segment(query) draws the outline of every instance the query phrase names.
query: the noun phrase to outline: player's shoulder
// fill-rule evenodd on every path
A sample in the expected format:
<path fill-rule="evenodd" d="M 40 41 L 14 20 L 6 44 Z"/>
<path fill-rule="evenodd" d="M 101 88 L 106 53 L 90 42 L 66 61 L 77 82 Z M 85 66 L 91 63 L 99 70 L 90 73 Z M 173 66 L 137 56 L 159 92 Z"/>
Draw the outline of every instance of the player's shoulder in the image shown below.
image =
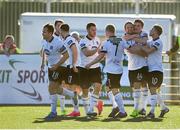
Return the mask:
<path fill-rule="evenodd" d="M 60 38 L 56 37 L 54 37 L 53 42 L 52 40 L 53 44 L 60 45 L 58 44 L 63 44 L 63 42 Z"/>
<path fill-rule="evenodd" d="M 95 41 L 100 42 L 100 38 L 96 36 L 94 39 Z"/>
<path fill-rule="evenodd" d="M 162 45 L 162 41 L 159 37 L 158 39 L 154 40 L 154 44 L 155 44 L 159 45 L 157 46 Z"/>

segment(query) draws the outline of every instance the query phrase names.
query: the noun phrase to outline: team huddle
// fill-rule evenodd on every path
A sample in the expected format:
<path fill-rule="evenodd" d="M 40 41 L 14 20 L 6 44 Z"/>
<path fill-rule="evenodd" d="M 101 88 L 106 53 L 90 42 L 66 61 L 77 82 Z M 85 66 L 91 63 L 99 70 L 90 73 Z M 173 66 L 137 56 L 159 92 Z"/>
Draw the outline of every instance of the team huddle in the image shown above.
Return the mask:
<path fill-rule="evenodd" d="M 170 111 L 164 103 L 158 91 L 163 81 L 163 76 L 162 55 L 163 44 L 160 38 L 162 31 L 162 27 L 158 25 L 154 25 L 150 31 L 151 41 L 148 40 L 148 34 L 142 30 L 144 25 L 142 20 L 138 19 L 133 22 L 126 22 L 124 25 L 125 34 L 121 37 L 116 36 L 116 27 L 112 24 L 106 25 L 105 30 L 106 40 L 101 43 L 99 39 L 96 35 L 96 23 L 88 23 L 86 27 L 87 34 L 84 38 L 80 39 L 78 32 L 73 32 L 70 34 L 70 26 L 61 20 L 55 20 L 55 25 L 47 24 L 43 27 L 42 35 L 43 35 L 41 54 L 42 58 L 42 62 L 41 69 L 44 69 L 45 64 L 48 66 L 49 90 L 51 102 L 51 113 L 45 118 L 49 120 L 57 117 L 57 100 L 60 99 L 61 114 L 66 116 L 65 105 L 65 95 L 71 98 L 74 110 L 69 114 L 67 116 L 75 117 L 80 116 L 79 105 L 79 100 L 81 99 L 87 118 L 91 118 L 101 114 L 103 110 L 103 102 L 100 98 L 100 94 L 102 86 L 100 62 L 105 59 L 105 66 L 103 70 L 107 75 L 107 84 L 106 82 L 108 98 L 112 104 L 112 109 L 108 116 L 110 118 L 125 118 L 127 115 L 124 105 L 122 96 L 120 92 L 121 85 L 120 84 L 121 77 L 123 73 L 123 68 L 122 63 L 124 58 L 124 54 L 126 54 L 128 58 L 128 65 L 130 86 L 132 87 L 134 102 L 134 109 L 130 115 L 132 117 L 137 117 L 142 115 L 148 118 L 155 118 L 155 108 L 157 103 L 161 106 L 161 111 L 159 117 L 164 117 L 164 115 Z M 150 112 L 146 115 L 146 109 L 148 97 L 148 92 L 150 92 L 150 103 L 151 107 Z M 97 113 L 95 110 L 97 107 Z"/>

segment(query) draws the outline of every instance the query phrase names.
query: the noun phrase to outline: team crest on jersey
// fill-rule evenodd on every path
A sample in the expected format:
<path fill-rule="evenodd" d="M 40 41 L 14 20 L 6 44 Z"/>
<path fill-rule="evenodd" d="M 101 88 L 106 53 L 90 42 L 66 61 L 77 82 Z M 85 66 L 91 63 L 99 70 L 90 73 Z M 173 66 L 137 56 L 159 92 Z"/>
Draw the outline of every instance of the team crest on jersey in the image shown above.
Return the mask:
<path fill-rule="evenodd" d="M 142 77 L 142 73 L 138 73 L 137 76 L 137 78 L 139 81 L 142 80 L 143 76 Z"/>
<path fill-rule="evenodd" d="M 152 77 L 152 84 L 155 85 L 158 83 L 158 78 L 156 77 Z"/>
<path fill-rule="evenodd" d="M 53 46 L 50 46 L 50 50 L 53 50 Z"/>

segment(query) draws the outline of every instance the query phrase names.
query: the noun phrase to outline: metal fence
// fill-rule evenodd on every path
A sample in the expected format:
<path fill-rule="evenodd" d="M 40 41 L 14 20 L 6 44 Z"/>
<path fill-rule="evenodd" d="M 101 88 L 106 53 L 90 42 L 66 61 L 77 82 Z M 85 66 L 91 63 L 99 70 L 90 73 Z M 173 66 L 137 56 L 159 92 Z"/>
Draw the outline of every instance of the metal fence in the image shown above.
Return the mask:
<path fill-rule="evenodd" d="M 42 1 L 36 1 L 34 0 L 25 2 L 24 0 L 19 2 L 14 1 L 10 0 L 11 1 L 0 1 L 0 41 L 2 41 L 4 36 L 7 34 L 11 34 L 15 36 L 15 39 L 18 46 L 19 44 L 19 30 L 18 21 L 21 13 L 26 12 L 46 12 L 46 3 Z M 131 2 L 52 2 L 51 5 L 51 12 L 72 13 L 102 13 L 121 14 L 131 14 L 135 13 L 135 3 Z M 180 23 L 180 2 L 176 1 L 172 2 L 165 2 L 167 3 L 159 2 L 145 2 L 140 4 L 140 13 L 145 14 L 172 14 L 176 15 L 177 19 L 177 23 Z"/>

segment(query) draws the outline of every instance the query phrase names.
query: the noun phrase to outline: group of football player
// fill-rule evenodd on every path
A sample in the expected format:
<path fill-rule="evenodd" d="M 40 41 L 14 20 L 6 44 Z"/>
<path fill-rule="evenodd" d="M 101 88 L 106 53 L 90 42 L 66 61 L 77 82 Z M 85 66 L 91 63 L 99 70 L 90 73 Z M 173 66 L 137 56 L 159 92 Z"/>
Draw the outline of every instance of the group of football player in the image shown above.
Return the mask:
<path fill-rule="evenodd" d="M 141 19 L 137 19 L 133 22 L 129 21 L 124 24 L 124 35 L 120 37 L 116 35 L 116 27 L 112 24 L 108 24 L 105 28 L 105 33 L 106 41 L 101 42 L 97 36 L 97 28 L 95 23 L 87 23 L 86 28 L 87 34 L 81 39 L 78 32 L 70 32 L 70 26 L 62 20 L 55 20 L 54 26 L 50 24 L 44 25 L 42 32 L 43 39 L 42 42 L 42 48 L 40 52 L 42 59 L 41 69 L 43 70 L 45 65 L 47 65 L 48 69 L 49 86 L 48 87 L 51 103 L 51 111 L 46 118 L 48 121 L 57 117 L 57 100 L 60 99 L 61 114 L 64 115 L 74 117 L 80 116 L 79 106 L 79 102 L 81 99 L 87 118 L 91 118 L 101 114 L 103 110 L 103 102 L 99 96 L 101 91 L 102 85 L 100 62 L 105 59 L 105 65 L 102 71 L 107 74 L 107 79 L 106 88 L 108 97 L 112 105 L 112 109 L 107 117 L 112 118 L 123 118 L 128 117 L 124 106 L 120 82 L 123 72 L 123 67 L 122 62 L 124 58 L 124 54 L 126 54 L 128 58 L 128 76 L 133 93 L 134 105 L 134 109 L 130 115 L 132 117 L 137 117 L 142 115 L 148 118 L 155 118 L 155 108 L 158 102 L 161 108 L 161 111 L 159 117 L 164 117 L 164 115 L 170 111 L 164 103 L 159 92 L 161 86 L 163 81 L 163 76 L 162 55 L 163 43 L 160 38 L 163 31 L 161 25 L 154 25 L 150 31 L 149 35 L 152 40 L 148 40 L 148 33 L 143 31 L 144 23 Z M 65 101 L 67 96 L 71 99 L 74 110 L 69 114 L 66 113 L 65 106 Z M 146 109 L 148 96 L 150 100 L 150 112 L 146 115 Z M 97 111 L 96 113 L 95 107 Z"/>

